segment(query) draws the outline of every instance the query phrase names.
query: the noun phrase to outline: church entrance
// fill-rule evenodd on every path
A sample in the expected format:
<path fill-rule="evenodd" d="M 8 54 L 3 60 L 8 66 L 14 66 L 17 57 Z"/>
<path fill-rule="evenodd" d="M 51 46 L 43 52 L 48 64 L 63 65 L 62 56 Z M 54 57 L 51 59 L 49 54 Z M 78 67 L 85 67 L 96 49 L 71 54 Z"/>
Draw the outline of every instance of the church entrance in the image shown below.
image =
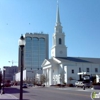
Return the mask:
<path fill-rule="evenodd" d="M 82 75 L 79 75 L 79 80 L 82 81 Z"/>

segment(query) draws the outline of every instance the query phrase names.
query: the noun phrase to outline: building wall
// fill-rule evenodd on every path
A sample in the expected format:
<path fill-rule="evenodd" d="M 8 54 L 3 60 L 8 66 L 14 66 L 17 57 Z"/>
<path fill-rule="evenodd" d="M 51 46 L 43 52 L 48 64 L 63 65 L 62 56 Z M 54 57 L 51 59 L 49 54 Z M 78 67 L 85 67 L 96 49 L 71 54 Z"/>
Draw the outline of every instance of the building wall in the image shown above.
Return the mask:
<path fill-rule="evenodd" d="M 36 70 L 23 70 L 23 81 L 29 80 L 30 79 L 34 79 L 36 74 Z M 20 81 L 20 72 L 18 72 L 17 74 L 16 72 L 15 79 L 16 81 Z"/>
<path fill-rule="evenodd" d="M 4 69 L 5 67 L 5 80 L 9 80 L 13 81 L 13 78 L 14 74 L 18 72 L 18 67 L 16 66 L 11 66 L 13 67 L 7 66 L 3 66 Z"/>
<path fill-rule="evenodd" d="M 16 81 L 20 81 L 20 72 L 19 72 L 15 74 L 15 79 Z"/>
<path fill-rule="evenodd" d="M 67 65 L 67 71 L 68 69 L 67 74 L 67 78 L 72 77 L 74 80 L 75 78 L 75 80 L 71 81 L 68 80 L 68 83 L 75 83 L 76 80 L 78 80 L 79 80 L 79 74 L 78 76 L 79 70 L 79 68 L 81 68 L 81 72 L 86 72 L 86 74 L 91 75 L 92 73 L 92 76 L 97 76 L 95 75 L 100 73 L 100 65 L 98 64 L 84 63 L 72 63 L 72 65 L 70 64 L 71 65 Z M 98 72 L 95 72 L 95 68 L 98 68 Z M 89 68 L 89 72 L 87 72 L 87 68 Z M 74 70 L 74 71 L 73 75 L 72 72 L 70 71 Z"/>
<path fill-rule="evenodd" d="M 71 62 L 66 61 L 66 64 L 64 61 L 63 64 L 55 64 L 57 63 L 53 64 L 52 62 L 52 65 L 45 65 L 43 68 L 43 73 L 47 73 L 47 74 L 49 78 L 49 82 L 48 80 L 47 85 L 51 85 L 62 84 L 62 80 L 59 78 L 63 77 L 61 76 L 61 72 L 64 77 L 64 82 L 68 83 L 72 83 L 73 85 L 78 79 L 79 81 L 79 74 L 78 76 L 79 70 L 79 68 L 81 68 L 81 72 L 86 72 L 86 74 L 91 75 L 92 73 L 92 76 L 95 76 L 100 74 L 100 65 L 99 64 L 89 63 L 85 63 Z M 95 72 L 95 68 L 98 68 L 98 72 Z M 71 77 L 75 80 L 71 80 L 70 82 L 69 78 Z M 89 72 L 87 72 L 87 68 L 89 68 Z M 72 70 L 74 70 L 74 73 L 72 73 Z"/>
<path fill-rule="evenodd" d="M 48 35 L 49 34 L 37 33 L 33 33 L 35 34 L 29 33 L 31 34 L 27 33 L 25 35 L 25 39 L 26 43 L 24 49 L 24 69 L 39 69 L 40 74 L 42 72 L 41 67 L 41 65 L 44 60 L 44 59 L 48 59 L 49 51 L 48 46 L 49 48 L 48 40 L 49 42 Z M 19 63 L 19 72 L 20 70 L 21 63 L 20 60 L 21 62 L 20 56 L 21 52 L 20 54 L 20 48 L 19 51 L 19 61 L 18 59 Z"/>

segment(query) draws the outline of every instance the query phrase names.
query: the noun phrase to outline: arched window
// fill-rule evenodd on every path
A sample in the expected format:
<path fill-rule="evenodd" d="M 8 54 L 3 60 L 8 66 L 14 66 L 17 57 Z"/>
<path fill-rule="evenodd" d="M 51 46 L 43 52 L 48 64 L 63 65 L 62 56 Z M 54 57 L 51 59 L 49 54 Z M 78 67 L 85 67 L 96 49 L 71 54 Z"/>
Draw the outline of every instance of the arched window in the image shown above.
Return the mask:
<path fill-rule="evenodd" d="M 59 38 L 59 44 L 61 44 L 62 40 L 61 42 L 61 38 Z"/>

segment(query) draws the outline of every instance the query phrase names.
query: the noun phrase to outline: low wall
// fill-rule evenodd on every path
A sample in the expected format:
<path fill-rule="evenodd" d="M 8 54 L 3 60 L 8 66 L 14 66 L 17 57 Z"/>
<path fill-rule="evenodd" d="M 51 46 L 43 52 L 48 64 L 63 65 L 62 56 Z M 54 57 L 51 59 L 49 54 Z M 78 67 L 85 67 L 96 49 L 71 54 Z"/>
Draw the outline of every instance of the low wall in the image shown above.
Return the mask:
<path fill-rule="evenodd" d="M 93 85 L 93 88 L 96 89 L 100 89 L 100 85 Z"/>

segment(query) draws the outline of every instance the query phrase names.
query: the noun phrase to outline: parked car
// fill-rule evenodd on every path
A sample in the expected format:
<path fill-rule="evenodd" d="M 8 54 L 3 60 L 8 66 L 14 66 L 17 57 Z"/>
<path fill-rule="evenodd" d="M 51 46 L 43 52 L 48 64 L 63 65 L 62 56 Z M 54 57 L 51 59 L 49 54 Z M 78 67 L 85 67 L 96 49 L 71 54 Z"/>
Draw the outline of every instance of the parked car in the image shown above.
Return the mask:
<path fill-rule="evenodd" d="M 28 84 L 29 87 L 32 87 L 34 85 L 32 84 Z"/>
<path fill-rule="evenodd" d="M 90 86 L 91 88 L 91 83 L 90 82 L 80 81 L 76 81 L 75 84 L 76 87 L 83 87 L 84 86 L 89 88 Z"/>
<path fill-rule="evenodd" d="M 28 86 L 25 82 L 22 87 L 24 88 L 28 88 Z"/>
<path fill-rule="evenodd" d="M 11 87 L 11 84 L 9 83 L 5 83 L 4 86 L 7 87 Z"/>
<path fill-rule="evenodd" d="M 1 85 L 2 88 L 4 86 L 2 82 Z"/>

